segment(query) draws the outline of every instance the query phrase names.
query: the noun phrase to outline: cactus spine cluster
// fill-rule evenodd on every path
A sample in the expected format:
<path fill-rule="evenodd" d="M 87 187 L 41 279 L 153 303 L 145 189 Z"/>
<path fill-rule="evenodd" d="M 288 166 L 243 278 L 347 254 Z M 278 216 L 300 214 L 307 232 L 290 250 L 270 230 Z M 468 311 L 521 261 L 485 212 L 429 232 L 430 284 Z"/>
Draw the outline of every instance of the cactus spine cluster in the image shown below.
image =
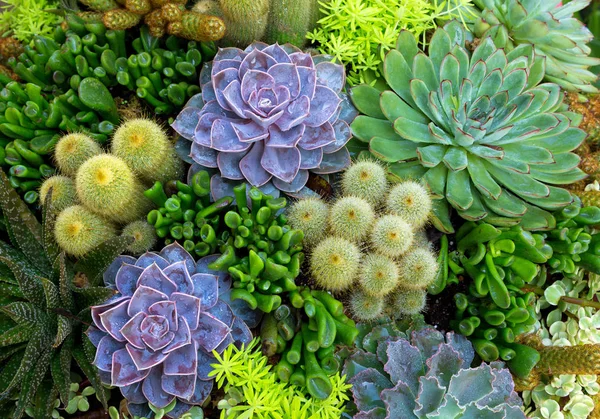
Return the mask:
<path fill-rule="evenodd" d="M 357 319 L 367 321 L 381 316 L 384 311 L 392 316 L 417 314 L 424 309 L 426 297 L 425 289 L 435 280 L 439 265 L 423 230 L 431 211 L 431 201 L 427 190 L 419 183 L 411 181 L 388 185 L 384 167 L 375 162 L 361 161 L 351 166 L 343 175 L 342 182 L 343 195 L 329 204 L 318 198 L 311 198 L 297 201 L 288 211 L 290 226 L 304 231 L 308 240 L 305 244 L 308 251 L 312 277 L 318 286 L 336 293 L 346 293 L 352 310 Z"/>
<path fill-rule="evenodd" d="M 58 244 L 65 252 L 76 257 L 81 257 L 105 241 L 116 236 L 116 227 L 110 222 L 80 205 L 75 205 L 67 208 L 58 215 L 55 226 L 55 237 Z"/>
<path fill-rule="evenodd" d="M 157 240 L 156 232 L 154 227 L 144 220 L 136 220 L 126 225 L 123 229 L 121 235 L 124 236 L 131 236 L 134 238 L 134 242 L 126 250 L 134 255 L 140 255 L 152 249 Z"/>
<path fill-rule="evenodd" d="M 45 180 L 40 189 L 40 202 L 45 206 L 47 196 L 50 190 L 52 190 L 51 200 L 50 203 L 54 211 L 61 211 L 70 206 L 75 205 L 77 200 L 76 195 L 76 190 L 74 182 L 70 177 L 65 176 L 55 175 Z"/>
<path fill-rule="evenodd" d="M 74 176 L 79 168 L 85 161 L 94 156 L 103 153 L 100 145 L 94 140 L 85 134 L 81 133 L 74 133 L 63 136 L 56 145 L 54 155 L 57 166 L 64 175 L 70 176 Z"/>

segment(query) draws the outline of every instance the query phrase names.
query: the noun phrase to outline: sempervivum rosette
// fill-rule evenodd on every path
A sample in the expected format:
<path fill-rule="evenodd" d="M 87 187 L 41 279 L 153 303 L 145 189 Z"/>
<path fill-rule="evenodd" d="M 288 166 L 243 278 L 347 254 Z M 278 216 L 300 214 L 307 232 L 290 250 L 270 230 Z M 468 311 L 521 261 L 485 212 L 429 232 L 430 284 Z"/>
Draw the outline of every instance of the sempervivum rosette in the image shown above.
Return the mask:
<path fill-rule="evenodd" d="M 129 409 L 134 415 L 145 416 L 149 414 L 148 402 L 159 409 L 165 407 L 177 398 L 176 407 L 167 414 L 175 419 L 195 405 L 201 405 L 212 391 L 213 382 L 208 376 L 214 359 L 210 353 L 214 350 L 221 351 L 234 341 L 249 342 L 253 335 L 244 322 L 234 315 L 228 304 L 219 299 L 219 292 L 226 292 L 230 283 L 208 272 L 206 266 L 209 261 L 196 263 L 189 253 L 175 242 L 158 253 L 146 253 L 138 259 L 128 256 L 120 256 L 105 273 L 104 280 L 108 288 L 116 288 L 117 294 L 103 305 L 91 307 L 95 327 L 89 327 L 88 336 L 97 349 L 94 363 L 98 368 L 105 383 L 119 388 L 129 403 Z"/>
<path fill-rule="evenodd" d="M 306 185 L 310 171 L 319 174 L 335 173 L 346 168 L 350 162 L 350 156 L 345 146 L 351 136 L 349 125 L 355 115 L 352 105 L 341 91 L 345 83 L 345 75 L 343 66 L 327 61 L 325 57 L 313 57 L 290 45 L 270 45 L 254 43 L 243 51 L 236 48 L 220 49 L 211 64 L 203 68 L 200 78 L 202 86 L 202 96 L 192 98 L 173 124 L 173 128 L 183 137 L 192 141 L 190 157 L 196 162 L 206 167 L 218 168 L 223 179 L 244 180 L 259 188 L 271 181 L 276 188 L 289 193 L 296 193 Z"/>

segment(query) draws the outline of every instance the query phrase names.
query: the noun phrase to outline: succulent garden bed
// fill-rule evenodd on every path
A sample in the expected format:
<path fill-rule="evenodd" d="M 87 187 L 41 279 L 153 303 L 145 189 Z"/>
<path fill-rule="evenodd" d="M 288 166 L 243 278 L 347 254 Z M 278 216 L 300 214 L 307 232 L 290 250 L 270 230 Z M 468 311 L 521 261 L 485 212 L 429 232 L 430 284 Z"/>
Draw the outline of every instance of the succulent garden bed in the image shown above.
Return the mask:
<path fill-rule="evenodd" d="M 600 418 L 600 103 L 597 77 L 600 66 L 600 2 L 593 0 L 75 0 L 3 0 L 0 9 L 0 418 L 245 419 Z"/>

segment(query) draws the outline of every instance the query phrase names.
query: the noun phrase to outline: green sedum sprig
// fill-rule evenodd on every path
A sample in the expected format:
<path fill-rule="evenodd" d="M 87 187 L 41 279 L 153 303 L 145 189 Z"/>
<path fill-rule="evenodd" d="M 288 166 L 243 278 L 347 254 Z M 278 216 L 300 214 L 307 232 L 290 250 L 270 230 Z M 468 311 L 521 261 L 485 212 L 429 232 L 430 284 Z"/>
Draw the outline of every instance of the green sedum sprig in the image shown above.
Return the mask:
<path fill-rule="evenodd" d="M 234 345 L 230 345 L 221 355 L 212 352 L 218 362 L 210 366 L 214 369 L 209 375 L 215 377 L 218 388 L 224 388 L 225 396 L 218 404 L 222 419 L 228 418 L 245 419 L 250 418 L 265 419 L 270 418 L 297 419 L 332 419 L 341 417 L 344 410 L 344 405 L 348 398 L 347 392 L 351 386 L 345 382 L 346 378 L 338 373 L 331 377 L 333 389 L 330 397 L 324 400 L 320 400 L 306 396 L 298 387 L 276 381 L 276 375 L 272 372 L 267 358 L 261 352 L 259 346 L 260 339 L 255 339 L 250 344 L 239 349 Z"/>
<path fill-rule="evenodd" d="M 15 38 L 24 43 L 29 43 L 35 35 L 46 36 L 51 35 L 55 27 L 62 22 L 63 18 L 56 14 L 51 13 L 48 11 L 59 8 L 56 0 L 3 0 L 4 6 L 0 7 L 0 32 L 4 33 L 8 31 L 12 31 Z"/>
<path fill-rule="evenodd" d="M 470 0 L 331 0 L 319 2 L 322 7 L 321 12 L 325 15 L 319 21 L 319 27 L 307 35 L 307 39 L 320 44 L 320 52 L 331 55 L 343 63 L 351 66 L 348 75 L 348 80 L 351 85 L 368 82 L 381 75 L 379 67 L 383 62 L 386 52 L 393 48 L 401 30 L 407 30 L 422 39 L 423 44 L 426 44 L 426 32 L 436 28 L 438 23 L 459 18 L 463 23 L 475 15 Z"/>

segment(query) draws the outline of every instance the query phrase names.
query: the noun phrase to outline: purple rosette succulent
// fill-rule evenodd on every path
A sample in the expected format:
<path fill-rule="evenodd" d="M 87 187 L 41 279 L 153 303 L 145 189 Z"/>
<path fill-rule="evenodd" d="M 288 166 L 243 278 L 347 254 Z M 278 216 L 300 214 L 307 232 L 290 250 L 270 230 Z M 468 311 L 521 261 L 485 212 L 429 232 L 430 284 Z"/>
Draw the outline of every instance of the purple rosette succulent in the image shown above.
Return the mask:
<path fill-rule="evenodd" d="M 350 155 L 345 146 L 351 137 L 349 125 L 357 114 L 342 90 L 345 84 L 344 66 L 329 62 L 325 56 L 314 57 L 290 45 L 254 43 L 244 50 L 233 48 L 220 49 L 213 61 L 203 68 L 200 78 L 202 90 L 201 96 L 193 97 L 179 115 L 172 126 L 184 138 L 192 141 L 190 157 L 195 162 L 205 167 L 218 168 L 223 179 L 248 181 L 253 186 L 260 187 L 271 182 L 278 189 L 287 193 L 296 193 L 304 187 L 309 177 L 309 171 L 323 175 L 344 170 L 350 163 Z"/>
<path fill-rule="evenodd" d="M 196 263 L 190 254 L 178 244 L 174 243 L 162 249 L 160 253 L 146 253 L 137 259 L 130 256 L 119 256 L 103 275 L 106 286 L 116 290 L 115 296 L 102 305 L 90 308 L 94 325 L 87 330 L 88 337 L 97 348 L 94 364 L 99 370 L 104 383 L 118 387 L 129 403 L 131 413 L 141 416 L 149 414 L 148 402 L 158 408 L 165 408 L 177 398 L 175 408 L 168 413 L 169 417 L 178 418 L 194 405 L 202 405 L 212 391 L 213 381 L 208 375 L 212 369 L 210 364 L 215 362 L 211 351 L 221 352 L 233 342 L 248 343 L 253 338 L 249 328 L 220 297 L 220 293 L 226 294 L 231 284 L 226 276 L 209 271 L 207 267 L 211 257 Z"/>

